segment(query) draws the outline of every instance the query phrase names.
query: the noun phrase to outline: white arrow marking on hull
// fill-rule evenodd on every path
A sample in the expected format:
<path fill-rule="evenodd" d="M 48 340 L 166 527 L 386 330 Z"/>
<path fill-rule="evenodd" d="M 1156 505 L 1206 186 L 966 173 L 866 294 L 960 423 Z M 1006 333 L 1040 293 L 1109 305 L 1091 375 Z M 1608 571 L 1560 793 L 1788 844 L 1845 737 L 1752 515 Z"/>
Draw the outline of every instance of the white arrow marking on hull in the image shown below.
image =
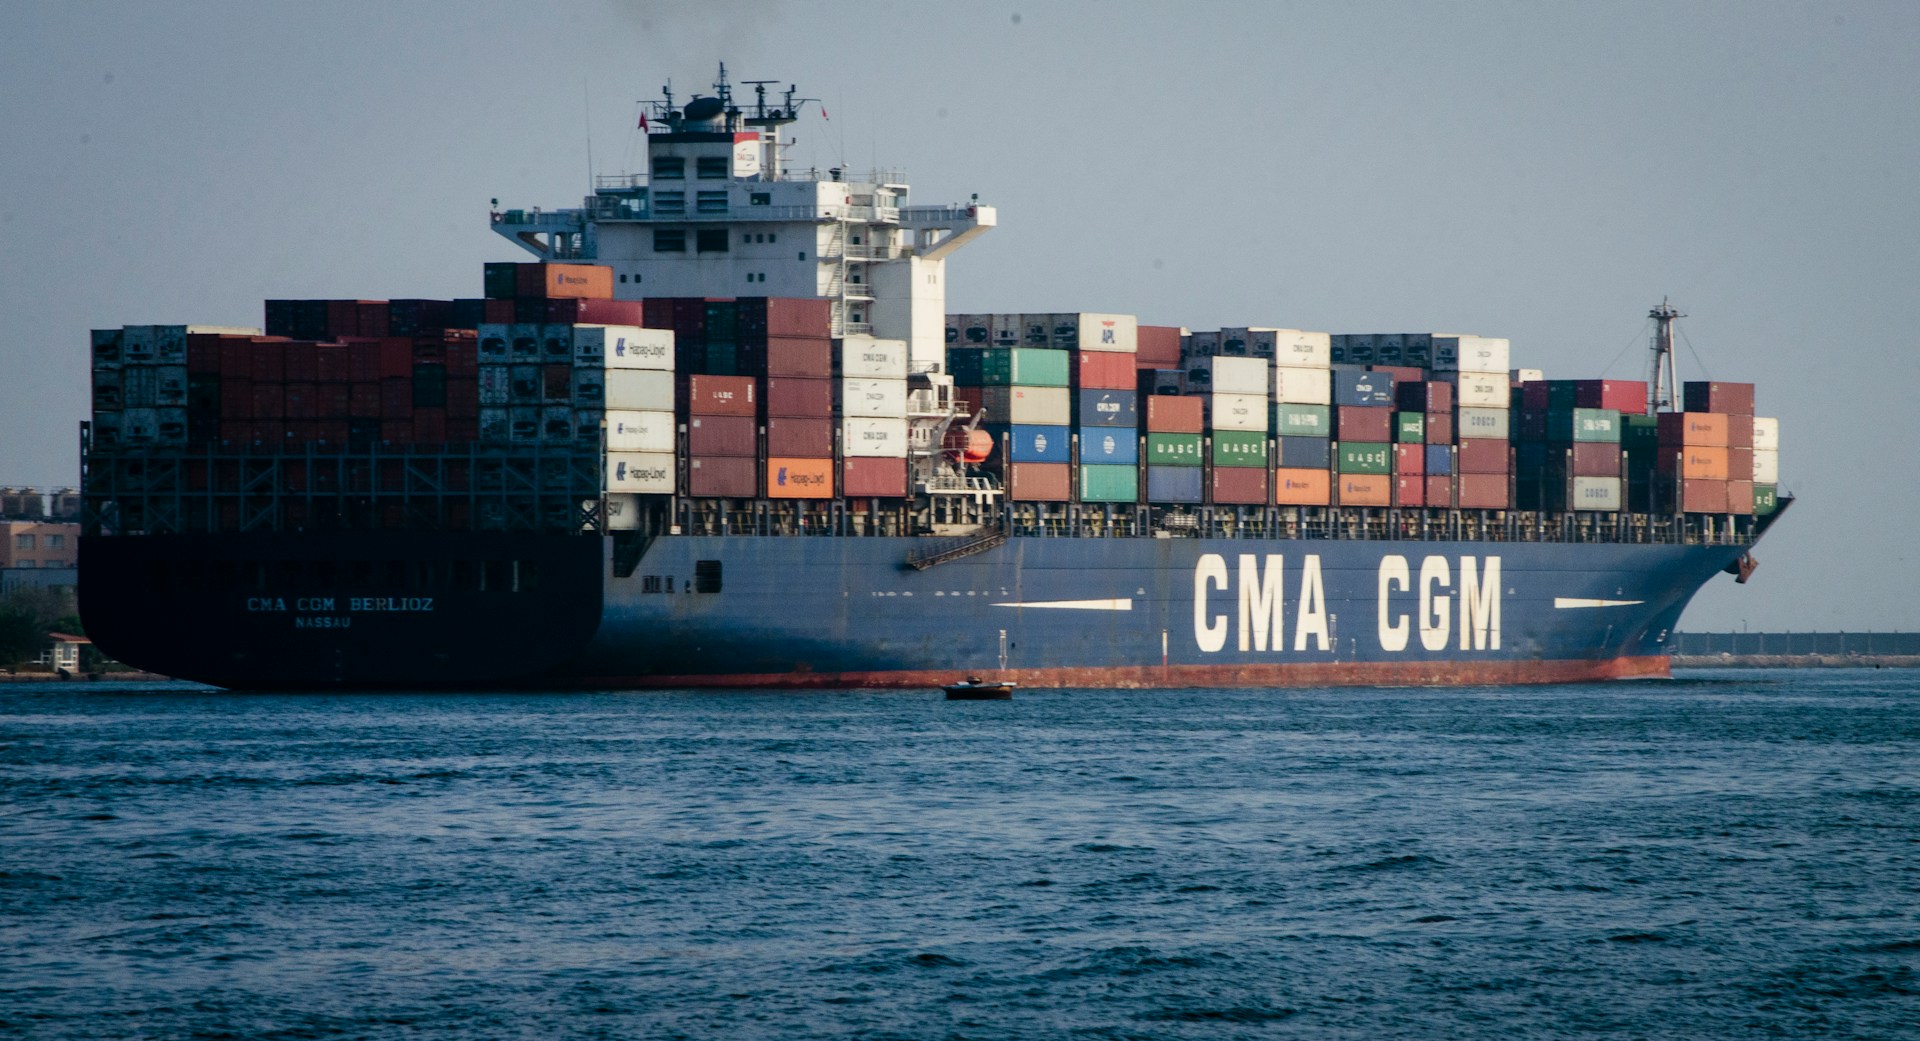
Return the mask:
<path fill-rule="evenodd" d="M 1554 607 L 1559 609 L 1576 608 L 1590 608 L 1637 605 L 1645 602 L 1641 600 L 1620 600 L 1558 597 L 1554 601 Z"/>
<path fill-rule="evenodd" d="M 1052 609 L 1119 611 L 1131 611 L 1133 601 L 1129 599 L 1104 599 L 1037 602 L 1010 602 L 996 603 L 991 606 L 1002 607 Z"/>

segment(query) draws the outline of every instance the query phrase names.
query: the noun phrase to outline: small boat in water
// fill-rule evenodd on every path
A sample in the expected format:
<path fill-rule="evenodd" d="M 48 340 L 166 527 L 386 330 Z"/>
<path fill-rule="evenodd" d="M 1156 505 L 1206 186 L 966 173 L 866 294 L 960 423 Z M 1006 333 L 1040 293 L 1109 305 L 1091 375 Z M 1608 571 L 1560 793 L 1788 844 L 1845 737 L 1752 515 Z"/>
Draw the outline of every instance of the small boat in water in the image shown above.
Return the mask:
<path fill-rule="evenodd" d="M 1010 700 L 1016 684 L 1010 681 L 988 681 L 976 676 L 970 676 L 966 680 L 943 687 L 947 700 Z"/>

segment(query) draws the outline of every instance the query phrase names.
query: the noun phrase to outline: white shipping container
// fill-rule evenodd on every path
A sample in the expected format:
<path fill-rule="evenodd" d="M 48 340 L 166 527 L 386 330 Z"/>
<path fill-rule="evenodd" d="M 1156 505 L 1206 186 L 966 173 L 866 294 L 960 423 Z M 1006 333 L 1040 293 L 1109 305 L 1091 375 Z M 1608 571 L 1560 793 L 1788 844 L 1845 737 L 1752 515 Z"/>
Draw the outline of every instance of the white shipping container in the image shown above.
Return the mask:
<path fill-rule="evenodd" d="M 611 493 L 605 496 L 605 525 L 610 530 L 634 530 L 639 527 L 641 514 L 638 495 L 633 493 Z"/>
<path fill-rule="evenodd" d="M 1622 496 L 1621 479 L 1616 477 L 1573 477 L 1571 508 L 1575 510 L 1618 511 L 1622 508 Z"/>
<path fill-rule="evenodd" d="M 674 453 L 676 445 L 676 424 L 674 412 L 669 411 L 609 410 L 604 413 L 607 451 L 629 452 Z"/>
<path fill-rule="evenodd" d="M 989 315 L 991 334 L 991 344 L 995 346 L 1019 346 L 1022 342 L 1024 315 L 1015 313 Z"/>
<path fill-rule="evenodd" d="M 1753 482 L 1759 484 L 1779 484 L 1779 455 L 1777 450 L 1765 450 L 1755 449 L 1753 453 Z"/>
<path fill-rule="evenodd" d="M 902 379 L 881 379 L 850 378 L 841 380 L 841 415 L 848 416 L 901 417 L 906 416 L 906 381 Z"/>
<path fill-rule="evenodd" d="M 1133 315 L 1090 313 L 1056 313 L 1051 316 L 1052 322 L 1050 346 L 1060 349 L 1137 354 L 1137 318 Z"/>
<path fill-rule="evenodd" d="M 1753 421 L 1752 448 L 1756 451 L 1777 451 L 1779 447 L 1779 422 L 1777 418 L 1755 417 Z"/>
<path fill-rule="evenodd" d="M 1541 382 L 1545 380 L 1544 371 L 1536 368 L 1516 368 L 1509 371 L 1509 378 L 1511 383 Z"/>
<path fill-rule="evenodd" d="M 1265 358 L 1221 356 L 1213 359 L 1211 389 L 1215 394 L 1255 395 L 1265 396 L 1271 388 L 1270 363 Z"/>
<path fill-rule="evenodd" d="M 844 456 L 866 458 L 906 458 L 908 454 L 908 421 L 903 418 L 847 417 L 842 424 L 842 448 Z"/>
<path fill-rule="evenodd" d="M 986 422 L 997 424 L 1032 424 L 1066 426 L 1072 422 L 1071 391 L 1063 387 L 1011 387 L 989 386 L 980 389 L 981 404 L 987 412 Z"/>
<path fill-rule="evenodd" d="M 1433 338 L 1434 351 L 1433 366 L 1436 371 L 1452 371 L 1494 374 L 1507 379 L 1510 369 L 1510 343 L 1508 339 L 1471 336 L 1437 336 Z"/>
<path fill-rule="evenodd" d="M 1273 370 L 1273 401 L 1285 404 L 1326 405 L 1331 404 L 1331 370 L 1323 367 L 1276 366 Z"/>
<path fill-rule="evenodd" d="M 1510 402 L 1510 387 L 1504 367 L 1498 374 L 1493 374 L 1464 371 L 1457 374 L 1455 398 L 1456 407 L 1507 408 Z"/>
<path fill-rule="evenodd" d="M 676 489 L 675 456 L 671 453 L 609 452 L 607 454 L 606 491 L 616 493 L 651 494 L 673 494 Z"/>
<path fill-rule="evenodd" d="M 648 369 L 672 371 L 675 363 L 673 331 L 626 326 L 608 326 L 582 325 L 575 327 L 573 339 L 575 364 L 598 365 L 610 368 Z"/>
<path fill-rule="evenodd" d="M 1460 439 L 1495 439 L 1506 440 L 1510 437 L 1511 411 L 1506 408 L 1474 407 L 1463 407 L 1456 410 L 1455 429 L 1456 437 Z"/>
<path fill-rule="evenodd" d="M 672 411 L 675 406 L 675 391 L 674 374 L 670 371 L 647 369 L 606 369 L 605 400 L 606 407 L 614 409 L 653 411 Z"/>
<path fill-rule="evenodd" d="M 1268 429 L 1268 400 L 1266 394 L 1232 394 L 1214 393 L 1210 398 L 1211 427 L 1216 430 L 1264 432 Z"/>
<path fill-rule="evenodd" d="M 1277 339 L 1273 355 L 1276 365 L 1301 368 L 1328 368 L 1331 364 L 1331 337 L 1329 333 L 1287 329 L 1273 330 Z"/>
<path fill-rule="evenodd" d="M 844 377 L 860 377 L 890 379 L 906 379 L 908 374 L 908 344 L 902 340 L 877 339 L 869 336 L 854 335 L 843 338 L 841 350 L 841 372 Z"/>

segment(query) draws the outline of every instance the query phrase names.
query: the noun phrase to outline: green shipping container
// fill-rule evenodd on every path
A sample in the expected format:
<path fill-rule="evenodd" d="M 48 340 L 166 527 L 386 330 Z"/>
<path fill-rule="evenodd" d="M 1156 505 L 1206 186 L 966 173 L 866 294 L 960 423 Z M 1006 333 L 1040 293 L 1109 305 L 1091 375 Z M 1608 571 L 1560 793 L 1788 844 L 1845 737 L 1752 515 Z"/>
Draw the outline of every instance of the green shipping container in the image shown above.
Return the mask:
<path fill-rule="evenodd" d="M 1418 412 L 1396 412 L 1396 442 L 1404 444 L 1425 444 L 1425 414 Z"/>
<path fill-rule="evenodd" d="M 985 351 L 982 358 L 981 376 L 983 385 L 1062 387 L 1069 387 L 1069 364 L 1071 352 L 1059 350 L 1024 348 Z"/>
<path fill-rule="evenodd" d="M 1386 475 L 1391 473 L 1392 445 L 1380 443 L 1360 442 L 1343 442 L 1338 445 L 1337 472 L 1348 474 Z"/>
<path fill-rule="evenodd" d="M 1216 467 L 1248 467 L 1263 468 L 1268 465 L 1268 436 L 1263 432 L 1215 431 L 1212 435 L 1213 440 L 1212 461 Z"/>
<path fill-rule="evenodd" d="M 1553 410 L 1548 413 L 1548 440 L 1561 442 L 1618 443 L 1622 440 L 1621 414 L 1617 410 L 1573 408 L 1565 410 Z"/>
<path fill-rule="evenodd" d="M 1282 436 L 1332 437 L 1331 410 L 1329 406 L 1316 405 L 1274 404 L 1271 408 L 1270 430 Z"/>
<path fill-rule="evenodd" d="M 1083 502 L 1136 502 L 1138 498 L 1138 472 L 1136 467 L 1129 465 L 1096 464 L 1080 466 L 1080 497 Z"/>
<path fill-rule="evenodd" d="M 1578 396 L 1578 381 L 1570 380 L 1548 380 L 1548 410 L 1553 411 L 1570 410 L 1576 408 Z"/>
<path fill-rule="evenodd" d="M 1777 486 L 1769 484 L 1755 484 L 1753 488 L 1754 507 L 1753 512 L 1755 516 L 1766 516 L 1774 514 L 1778 507 Z"/>
<path fill-rule="evenodd" d="M 1147 437 L 1147 463 L 1154 466 L 1200 466 L 1203 462 L 1203 436 L 1198 434 L 1149 433 Z"/>

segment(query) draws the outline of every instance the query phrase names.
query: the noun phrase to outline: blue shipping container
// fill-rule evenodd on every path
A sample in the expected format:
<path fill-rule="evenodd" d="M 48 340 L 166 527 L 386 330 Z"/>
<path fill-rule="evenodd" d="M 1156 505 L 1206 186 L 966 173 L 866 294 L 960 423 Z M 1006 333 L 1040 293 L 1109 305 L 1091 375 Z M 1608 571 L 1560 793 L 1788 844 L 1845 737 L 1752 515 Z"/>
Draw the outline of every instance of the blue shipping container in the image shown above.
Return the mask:
<path fill-rule="evenodd" d="M 1079 391 L 1077 399 L 1079 426 L 1118 427 L 1137 429 L 1137 391 L 1131 390 L 1092 389 Z"/>
<path fill-rule="evenodd" d="M 1152 502 L 1197 503 L 1202 502 L 1204 469 L 1200 467 L 1170 466 L 1148 466 L 1147 471 L 1148 500 Z"/>
<path fill-rule="evenodd" d="M 1395 401 L 1395 382 L 1392 374 L 1370 371 L 1347 369 L 1336 369 L 1332 372 L 1334 405 L 1391 406 Z"/>
<path fill-rule="evenodd" d="M 1008 428 L 1011 438 L 1009 451 L 1010 461 L 1018 463 L 1033 462 L 1066 463 L 1071 461 L 1071 427 L 1044 425 L 1014 425 Z"/>
<path fill-rule="evenodd" d="M 1330 469 L 1332 456 L 1330 439 L 1298 436 L 1281 437 L 1278 466 L 1288 468 Z"/>
<path fill-rule="evenodd" d="M 1424 458 L 1425 474 L 1432 476 L 1447 476 L 1452 474 L 1452 448 L 1447 445 L 1427 445 Z"/>
<path fill-rule="evenodd" d="M 1080 460 L 1082 464 L 1136 464 L 1138 460 L 1138 436 L 1134 430 L 1108 427 L 1083 427 L 1079 430 L 1080 444 Z"/>

